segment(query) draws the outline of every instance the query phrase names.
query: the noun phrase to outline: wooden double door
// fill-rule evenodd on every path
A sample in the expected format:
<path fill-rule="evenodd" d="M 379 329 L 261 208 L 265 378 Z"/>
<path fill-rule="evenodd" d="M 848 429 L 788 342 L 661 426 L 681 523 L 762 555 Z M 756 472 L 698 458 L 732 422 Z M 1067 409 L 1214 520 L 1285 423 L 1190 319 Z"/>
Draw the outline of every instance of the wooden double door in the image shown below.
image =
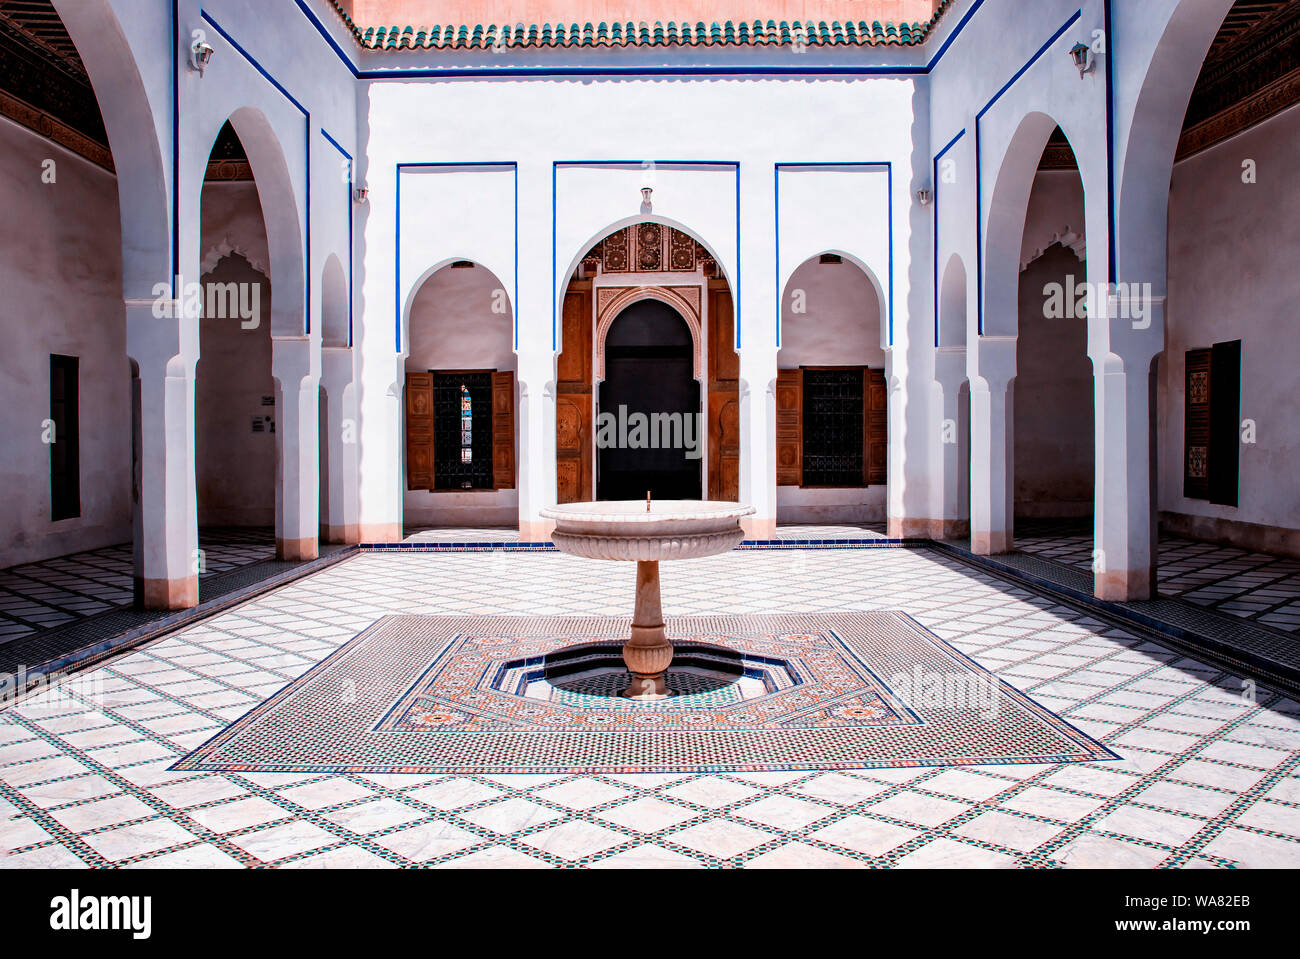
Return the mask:
<path fill-rule="evenodd" d="M 612 477 L 608 468 L 616 457 L 605 460 L 604 481 L 597 487 L 595 396 L 593 392 L 593 329 L 592 288 L 589 280 L 573 280 L 567 290 L 563 308 L 563 350 L 558 357 L 556 411 L 557 496 L 559 503 L 628 498 L 634 485 L 645 489 L 645 478 Z M 704 423 L 707 434 L 706 481 L 700 482 L 698 469 L 692 486 L 684 470 L 650 480 L 661 483 L 665 495 L 677 498 L 698 498 L 707 484 L 708 499 L 736 501 L 739 496 L 739 367 L 734 345 L 734 318 L 731 294 L 724 281 L 713 280 L 709 285 L 706 329 L 708 389 Z M 616 389 L 602 397 L 602 409 L 616 414 L 621 389 L 619 363 L 637 359 L 606 354 L 606 387 L 613 378 Z M 648 352 L 643 361 L 682 366 L 682 357 L 649 357 Z M 675 391 L 666 388 L 658 403 L 664 411 L 676 402 Z M 698 390 L 687 358 L 683 369 L 692 389 Z M 632 378 L 653 383 L 654 374 L 643 370 Z M 673 367 L 672 380 L 679 386 L 683 370 Z M 682 412 L 698 411 L 698 399 L 693 407 L 682 403 Z"/>

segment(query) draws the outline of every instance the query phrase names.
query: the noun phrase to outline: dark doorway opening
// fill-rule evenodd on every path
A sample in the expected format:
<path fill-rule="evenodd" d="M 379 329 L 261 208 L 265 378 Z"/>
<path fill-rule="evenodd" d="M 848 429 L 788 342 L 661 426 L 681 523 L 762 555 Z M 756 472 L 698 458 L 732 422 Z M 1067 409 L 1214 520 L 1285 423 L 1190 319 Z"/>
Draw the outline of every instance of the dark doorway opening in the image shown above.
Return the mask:
<path fill-rule="evenodd" d="M 641 499 L 649 492 L 656 499 L 702 499 L 702 448 L 699 383 L 693 377 L 694 348 L 689 326 L 675 310 L 660 301 L 645 300 L 627 307 L 612 323 L 605 339 L 605 378 L 599 388 L 599 418 L 597 424 L 597 500 Z"/>

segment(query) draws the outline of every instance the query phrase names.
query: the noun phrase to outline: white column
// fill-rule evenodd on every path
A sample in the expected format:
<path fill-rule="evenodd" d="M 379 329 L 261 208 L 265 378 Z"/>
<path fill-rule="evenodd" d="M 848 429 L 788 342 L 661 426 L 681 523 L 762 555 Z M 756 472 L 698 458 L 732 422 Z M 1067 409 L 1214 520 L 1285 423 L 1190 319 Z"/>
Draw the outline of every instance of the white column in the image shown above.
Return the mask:
<path fill-rule="evenodd" d="M 935 383 L 933 408 L 936 414 L 930 433 L 933 469 L 931 537 L 937 539 L 961 538 L 969 534 L 970 521 L 963 492 L 969 482 L 965 454 L 969 431 L 964 426 L 960 402 L 961 387 L 967 378 L 965 347 L 939 347 L 935 356 Z"/>
<path fill-rule="evenodd" d="M 777 329 L 779 305 L 776 289 L 775 213 L 772 202 L 774 173 L 771 164 L 757 163 L 741 166 L 740 218 L 746 225 L 738 252 L 740 279 L 738 288 L 733 290 L 739 336 L 740 415 L 739 502 L 755 507 L 755 513 L 741 521 L 748 538 L 774 538 L 777 519 L 776 455 L 776 382 L 778 366 Z"/>
<path fill-rule="evenodd" d="M 1093 338 L 1095 447 L 1094 592 L 1097 598 L 1115 601 L 1149 600 L 1154 589 L 1153 507 L 1151 496 L 1151 441 L 1150 374 L 1152 362 L 1163 346 L 1164 297 L 1144 303 L 1146 314 L 1135 321 L 1120 313 L 1113 296 L 1110 300 L 1110 319 L 1095 324 L 1099 336 Z M 1099 340 L 1109 339 L 1107 351 Z"/>
<path fill-rule="evenodd" d="M 326 489 L 321 491 L 326 503 L 326 541 L 332 543 L 359 543 L 357 508 L 357 440 L 355 390 L 353 386 L 353 357 L 351 348 L 331 347 L 322 349 L 322 366 L 321 381 L 326 397 L 326 462 L 328 466 Z"/>
<path fill-rule="evenodd" d="M 552 206 L 551 161 L 538 158 L 518 165 L 518 263 L 516 316 L 517 334 L 517 380 L 516 415 L 519 432 L 516 478 L 519 497 L 518 521 L 521 541 L 547 542 L 554 523 L 541 517 L 540 510 L 557 503 L 555 440 L 556 421 L 555 376 L 557 306 L 555 300 L 557 278 L 552 276 L 551 248 L 554 213 Z"/>
<path fill-rule="evenodd" d="M 516 398 L 516 415 L 519 427 L 519 452 L 517 462 L 517 483 L 519 495 L 519 527 L 521 540 L 539 542 L 548 540 L 553 523 L 540 517 L 540 510 L 557 502 L 556 478 L 554 353 L 548 349 L 518 353 L 518 392 Z"/>
<path fill-rule="evenodd" d="M 310 338 L 306 337 L 273 337 L 272 363 L 276 392 L 277 470 L 276 495 L 276 551 L 278 559 L 294 561 L 314 559 L 318 556 L 319 508 L 318 421 L 319 373 L 312 370 Z"/>
<path fill-rule="evenodd" d="M 1002 553 L 1011 549 L 1013 537 L 1013 430 L 1012 407 L 1009 386 L 1015 375 L 1016 337 L 984 336 L 968 359 L 971 399 L 971 550 L 978 555 Z"/>
<path fill-rule="evenodd" d="M 154 300 L 126 300 L 127 353 L 138 365 L 141 409 L 140 458 L 140 516 L 136 525 L 142 541 L 136 551 L 135 588 L 137 600 L 147 609 L 180 609 L 195 606 L 199 600 L 198 577 L 203 561 L 198 547 L 194 430 L 195 369 L 198 356 L 198 318 L 156 317 Z M 176 301 L 163 302 L 161 312 L 179 312 Z"/>

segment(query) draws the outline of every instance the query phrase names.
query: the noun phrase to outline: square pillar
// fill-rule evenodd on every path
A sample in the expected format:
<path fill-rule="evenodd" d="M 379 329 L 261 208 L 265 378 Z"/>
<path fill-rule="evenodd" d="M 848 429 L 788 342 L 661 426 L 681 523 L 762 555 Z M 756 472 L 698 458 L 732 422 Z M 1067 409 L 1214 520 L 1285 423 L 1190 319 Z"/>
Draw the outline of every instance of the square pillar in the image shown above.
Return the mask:
<path fill-rule="evenodd" d="M 319 376 L 311 370 L 311 343 L 308 337 L 274 337 L 273 342 L 272 365 L 276 388 L 277 468 L 276 485 L 276 556 L 280 560 L 297 561 L 316 559 L 319 554 L 319 468 L 318 459 L 319 425 L 318 416 Z"/>
<path fill-rule="evenodd" d="M 128 354 L 134 361 L 138 375 L 139 422 L 135 528 L 137 537 L 133 577 L 136 605 L 146 609 L 171 610 L 194 607 L 199 601 L 199 576 L 203 563 L 198 545 L 194 421 L 195 371 L 198 349 L 197 318 L 182 317 L 176 301 L 126 300 Z"/>
<path fill-rule="evenodd" d="M 971 463 L 970 493 L 971 550 L 978 555 L 989 555 L 1007 552 L 1012 548 L 1014 520 L 1013 511 L 1013 424 L 1010 385 L 1015 375 L 1016 337 L 981 337 L 967 365 L 970 369 Z"/>

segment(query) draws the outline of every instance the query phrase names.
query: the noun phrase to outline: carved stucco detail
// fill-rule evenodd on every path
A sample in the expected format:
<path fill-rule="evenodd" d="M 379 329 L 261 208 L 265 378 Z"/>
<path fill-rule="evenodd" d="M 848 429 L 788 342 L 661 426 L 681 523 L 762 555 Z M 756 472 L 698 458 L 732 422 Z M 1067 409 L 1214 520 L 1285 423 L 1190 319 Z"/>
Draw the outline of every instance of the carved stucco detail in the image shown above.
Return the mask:
<path fill-rule="evenodd" d="M 702 349 L 701 290 L 698 285 L 686 286 L 599 287 L 596 292 L 596 327 L 594 339 L 594 377 L 597 382 L 605 379 L 605 340 L 610 327 L 617 316 L 630 305 L 645 299 L 655 299 L 675 309 L 686 321 L 691 333 L 693 358 L 693 377 L 700 380 L 702 374 Z"/>

